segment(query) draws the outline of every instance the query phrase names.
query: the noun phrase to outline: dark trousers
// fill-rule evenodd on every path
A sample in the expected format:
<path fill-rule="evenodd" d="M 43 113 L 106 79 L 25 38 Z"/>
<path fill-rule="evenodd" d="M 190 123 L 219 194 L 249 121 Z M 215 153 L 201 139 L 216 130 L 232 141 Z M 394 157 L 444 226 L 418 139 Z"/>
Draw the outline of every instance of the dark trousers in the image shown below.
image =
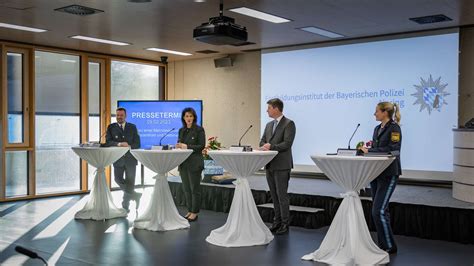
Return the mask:
<path fill-rule="evenodd" d="M 372 217 L 376 227 L 377 232 L 378 244 L 380 248 L 385 250 L 390 249 L 396 249 L 396 244 L 394 240 L 392 229 L 390 223 L 389 205 L 389 201 L 395 189 L 398 180 L 398 176 L 380 176 L 370 183 L 371 187 L 373 203 L 372 204 Z"/>
<path fill-rule="evenodd" d="M 130 200 L 134 198 L 135 194 L 134 187 L 135 189 L 136 166 L 136 164 L 127 164 L 118 167 L 114 166 L 114 177 L 115 181 L 124 192 L 122 206 L 128 210 Z M 125 178 L 123 177 L 125 173 Z"/>
<path fill-rule="evenodd" d="M 274 214 L 275 212 L 274 221 L 276 223 L 289 224 L 289 202 L 288 187 L 290 176 L 290 170 L 270 170 L 266 169 L 266 176 L 267 180 L 270 190 L 271 197 L 274 205 Z"/>
<path fill-rule="evenodd" d="M 202 170 L 197 171 L 193 171 L 186 169 L 181 169 L 180 172 L 182 183 L 183 191 L 185 195 L 186 203 L 187 208 L 189 212 L 195 213 L 199 213 L 200 209 L 201 199 L 201 186 L 200 188 Z"/>

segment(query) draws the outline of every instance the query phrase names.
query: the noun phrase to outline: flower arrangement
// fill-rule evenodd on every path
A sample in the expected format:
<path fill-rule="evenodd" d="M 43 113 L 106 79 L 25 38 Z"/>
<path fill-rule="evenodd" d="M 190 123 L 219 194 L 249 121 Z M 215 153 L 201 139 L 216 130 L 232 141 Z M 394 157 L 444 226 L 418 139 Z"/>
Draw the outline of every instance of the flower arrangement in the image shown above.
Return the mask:
<path fill-rule="evenodd" d="M 358 143 L 356 147 L 356 149 L 359 149 L 363 147 L 370 148 L 372 147 L 373 142 L 371 141 L 366 142 L 362 141 L 358 142 Z"/>
<path fill-rule="evenodd" d="M 208 145 L 203 149 L 202 153 L 204 157 L 205 160 L 211 160 L 210 156 L 208 155 L 208 151 L 211 150 L 219 150 L 223 148 L 220 142 L 218 141 L 216 136 L 208 138 Z"/>

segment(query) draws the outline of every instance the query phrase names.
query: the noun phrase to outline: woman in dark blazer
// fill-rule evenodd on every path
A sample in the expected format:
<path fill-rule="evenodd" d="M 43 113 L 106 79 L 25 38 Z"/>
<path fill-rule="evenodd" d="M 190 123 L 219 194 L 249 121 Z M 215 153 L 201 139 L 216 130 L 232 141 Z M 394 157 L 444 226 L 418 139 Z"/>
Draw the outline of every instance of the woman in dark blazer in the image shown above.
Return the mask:
<path fill-rule="evenodd" d="M 372 152 L 390 152 L 397 154 L 395 159 L 388 168 L 387 168 L 375 179 L 371 182 L 372 202 L 372 217 L 374 221 L 377 232 L 378 242 L 380 248 L 391 254 L 397 253 L 397 246 L 394 239 L 390 223 L 389 202 L 402 172 L 399 153 L 401 149 L 402 135 L 400 124 L 401 116 L 399 107 L 396 103 L 384 102 L 380 102 L 376 107 L 374 115 L 377 121 L 381 122 L 374 130 L 372 147 L 368 148 L 364 147 L 359 148 L 365 153 Z"/>
<path fill-rule="evenodd" d="M 178 167 L 182 181 L 182 185 L 185 196 L 188 212 L 185 217 L 188 221 L 192 222 L 197 220 L 200 209 L 201 197 L 201 190 L 200 185 L 204 163 L 202 152 L 205 147 L 206 141 L 205 132 L 203 128 L 197 124 L 197 114 L 193 108 L 185 108 L 182 112 L 182 121 L 183 127 L 179 129 L 179 134 L 177 148 L 186 149 L 193 149 L 192 154 Z"/>

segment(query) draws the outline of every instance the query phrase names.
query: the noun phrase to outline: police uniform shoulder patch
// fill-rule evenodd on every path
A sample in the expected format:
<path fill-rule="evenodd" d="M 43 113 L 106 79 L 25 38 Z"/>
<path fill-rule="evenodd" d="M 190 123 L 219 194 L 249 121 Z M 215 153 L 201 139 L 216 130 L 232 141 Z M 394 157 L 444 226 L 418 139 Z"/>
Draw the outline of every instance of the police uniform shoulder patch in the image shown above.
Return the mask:
<path fill-rule="evenodd" d="M 391 135 L 391 141 L 394 142 L 399 142 L 400 140 L 400 132 L 392 132 Z"/>

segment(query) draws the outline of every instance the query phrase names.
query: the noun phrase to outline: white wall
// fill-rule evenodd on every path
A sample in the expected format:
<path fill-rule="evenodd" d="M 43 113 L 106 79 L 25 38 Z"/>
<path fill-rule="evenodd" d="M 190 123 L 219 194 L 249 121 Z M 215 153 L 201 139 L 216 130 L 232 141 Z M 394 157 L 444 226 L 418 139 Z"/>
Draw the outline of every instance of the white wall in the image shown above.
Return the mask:
<path fill-rule="evenodd" d="M 216 136 L 221 140 L 224 146 L 228 147 L 233 144 L 237 144 L 242 133 L 251 123 L 254 127 L 243 140 L 241 144 L 249 144 L 256 148 L 259 142 L 260 114 L 260 73 L 261 69 L 260 52 L 250 52 L 236 55 L 233 67 L 221 68 L 214 68 L 214 58 L 209 58 L 170 62 L 168 66 L 168 83 L 167 100 L 184 100 L 203 99 L 203 123 L 207 137 Z"/>

